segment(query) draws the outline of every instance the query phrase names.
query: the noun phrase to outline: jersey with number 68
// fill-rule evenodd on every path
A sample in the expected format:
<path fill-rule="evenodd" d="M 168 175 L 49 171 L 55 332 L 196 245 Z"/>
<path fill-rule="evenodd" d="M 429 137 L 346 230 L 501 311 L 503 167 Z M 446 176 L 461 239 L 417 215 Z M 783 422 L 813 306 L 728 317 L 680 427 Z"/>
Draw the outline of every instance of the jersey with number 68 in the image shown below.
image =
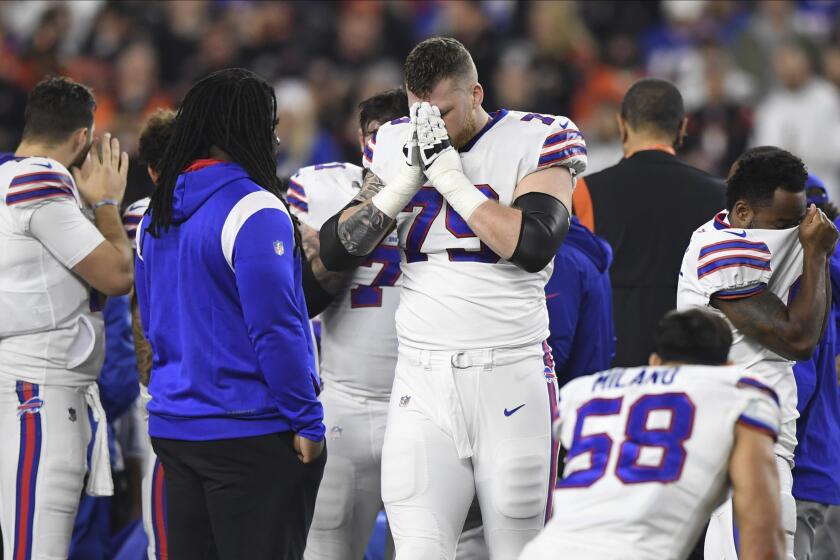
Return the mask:
<path fill-rule="evenodd" d="M 555 429 L 566 452 L 564 474 L 554 494 L 554 516 L 545 530 L 568 558 L 682 559 L 696 542 L 712 511 L 725 500 L 728 488 L 728 463 L 733 446 L 736 423 L 777 437 L 780 420 L 778 397 L 762 378 L 735 366 L 692 366 L 615 369 L 575 379 L 560 390 L 559 417 Z"/>
<path fill-rule="evenodd" d="M 397 217 L 397 229 L 403 253 L 402 269 L 404 280 L 397 316 L 397 330 L 400 342 L 412 347 L 431 350 L 460 350 L 494 347 L 516 347 L 540 342 L 548 336 L 548 318 L 545 305 L 544 287 L 552 271 L 552 263 L 538 273 L 528 273 L 511 263 L 503 260 L 478 239 L 465 222 L 431 185 L 422 188 Z M 515 188 L 529 174 L 555 166 L 567 167 L 574 176 L 586 168 L 586 147 L 582 136 L 572 121 L 564 117 L 500 110 L 492 114 L 486 126 L 469 142 L 459 150 L 464 173 L 481 192 L 505 206 L 510 206 Z M 386 183 L 394 179 L 403 163 L 402 149 L 409 131 L 408 117 L 384 124 L 367 144 L 364 163 Z"/>
<path fill-rule="evenodd" d="M 363 396 L 386 397 L 390 394 L 396 363 L 397 344 L 394 316 L 399 300 L 399 287 L 401 280 L 399 251 L 396 234 L 392 233 L 353 273 L 347 285 L 321 314 L 321 377 Z M 303 224 L 317 230 L 333 215 L 346 206 L 357 193 L 362 180 L 362 167 L 349 163 L 329 163 L 302 168 L 290 179 L 287 199 L 292 211 Z"/>

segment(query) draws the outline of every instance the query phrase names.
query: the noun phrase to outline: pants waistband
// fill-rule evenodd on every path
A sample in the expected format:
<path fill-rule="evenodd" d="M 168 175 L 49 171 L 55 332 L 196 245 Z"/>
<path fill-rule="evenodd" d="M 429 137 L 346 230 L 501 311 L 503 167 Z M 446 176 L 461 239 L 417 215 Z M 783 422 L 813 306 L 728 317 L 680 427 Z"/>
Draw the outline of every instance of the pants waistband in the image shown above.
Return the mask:
<path fill-rule="evenodd" d="M 399 351 L 402 356 L 415 364 L 427 367 L 434 365 L 443 365 L 448 364 L 457 369 L 463 369 L 475 367 L 482 367 L 489 368 L 495 365 L 508 365 L 530 357 L 540 357 L 545 353 L 543 343 L 537 343 L 526 346 L 507 348 L 493 348 L 462 350 L 425 350 L 400 345 Z"/>

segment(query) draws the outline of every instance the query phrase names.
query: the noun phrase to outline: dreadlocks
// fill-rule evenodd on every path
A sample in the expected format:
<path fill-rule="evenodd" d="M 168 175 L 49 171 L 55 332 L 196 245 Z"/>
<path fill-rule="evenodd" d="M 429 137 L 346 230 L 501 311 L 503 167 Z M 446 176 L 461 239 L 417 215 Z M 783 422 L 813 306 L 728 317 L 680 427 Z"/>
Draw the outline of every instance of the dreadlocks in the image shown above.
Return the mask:
<path fill-rule="evenodd" d="M 151 214 L 150 233 L 156 237 L 172 224 L 171 215 L 174 191 L 178 177 L 188 165 L 197 159 L 209 157 L 211 145 L 221 149 L 246 171 L 253 182 L 281 199 L 281 182 L 276 175 L 275 153 L 277 144 L 274 128 L 276 116 L 276 99 L 272 88 L 259 76 L 245 69 L 235 68 L 214 72 L 195 84 L 186 95 L 177 113 L 171 139 L 160 165 L 158 186 L 152 194 L 150 205 Z M 296 245 L 300 248 L 300 235 L 294 219 L 293 222 Z"/>

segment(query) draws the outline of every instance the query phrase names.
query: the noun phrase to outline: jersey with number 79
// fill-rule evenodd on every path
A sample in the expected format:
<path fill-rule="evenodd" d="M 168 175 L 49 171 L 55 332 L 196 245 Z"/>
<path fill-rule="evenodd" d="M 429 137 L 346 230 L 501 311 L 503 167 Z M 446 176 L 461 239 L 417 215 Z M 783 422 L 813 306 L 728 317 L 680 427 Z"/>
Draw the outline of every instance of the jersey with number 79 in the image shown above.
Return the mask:
<path fill-rule="evenodd" d="M 403 254 L 402 262 L 403 288 L 396 316 L 398 336 L 401 344 L 428 350 L 461 350 L 496 347 L 516 347 L 540 342 L 548 336 L 548 318 L 545 305 L 544 287 L 552 271 L 552 264 L 538 273 L 528 273 L 511 263 L 503 260 L 478 239 L 465 222 L 428 183 L 415 196 L 397 217 L 397 230 Z M 586 147 L 582 136 L 572 121 L 565 117 L 499 110 L 473 139 L 459 150 L 464 173 L 481 192 L 505 206 L 511 206 L 514 191 L 521 180 L 529 174 L 555 166 L 567 167 L 573 176 L 582 172 L 586 164 Z M 402 118 L 383 125 L 370 140 L 365 151 L 365 164 L 386 183 L 394 179 L 403 163 L 402 149 L 409 132 L 408 118 Z"/>
<path fill-rule="evenodd" d="M 780 423 L 779 399 L 763 378 L 736 366 L 666 366 L 615 369 L 575 379 L 561 389 L 557 425 L 562 447 L 566 450 L 564 471 L 554 495 L 554 515 L 546 529 L 547 536 L 570 558 L 599 558 L 682 559 L 696 542 L 712 511 L 725 500 L 728 488 L 728 468 L 736 423 L 777 437 Z"/>

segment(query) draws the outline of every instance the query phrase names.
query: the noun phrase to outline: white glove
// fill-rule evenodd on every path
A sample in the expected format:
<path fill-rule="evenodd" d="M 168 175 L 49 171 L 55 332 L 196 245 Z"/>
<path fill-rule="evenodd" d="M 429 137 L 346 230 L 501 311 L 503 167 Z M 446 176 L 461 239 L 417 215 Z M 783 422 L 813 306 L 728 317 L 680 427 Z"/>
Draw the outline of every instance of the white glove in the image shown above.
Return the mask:
<path fill-rule="evenodd" d="M 426 178 L 423 172 L 417 138 L 417 114 L 421 104 L 415 103 L 410 109 L 409 135 L 403 148 L 404 162 L 396 178 L 385 186 L 382 190 L 372 197 L 373 204 L 380 210 L 391 218 L 395 218 L 409 202 L 424 183 Z"/>
<path fill-rule="evenodd" d="M 417 115 L 417 133 L 420 155 L 426 175 L 432 184 L 446 199 L 449 204 L 467 222 L 473 211 L 489 198 L 480 192 L 464 174 L 459 153 L 452 145 L 438 107 L 425 102 L 420 105 Z"/>

